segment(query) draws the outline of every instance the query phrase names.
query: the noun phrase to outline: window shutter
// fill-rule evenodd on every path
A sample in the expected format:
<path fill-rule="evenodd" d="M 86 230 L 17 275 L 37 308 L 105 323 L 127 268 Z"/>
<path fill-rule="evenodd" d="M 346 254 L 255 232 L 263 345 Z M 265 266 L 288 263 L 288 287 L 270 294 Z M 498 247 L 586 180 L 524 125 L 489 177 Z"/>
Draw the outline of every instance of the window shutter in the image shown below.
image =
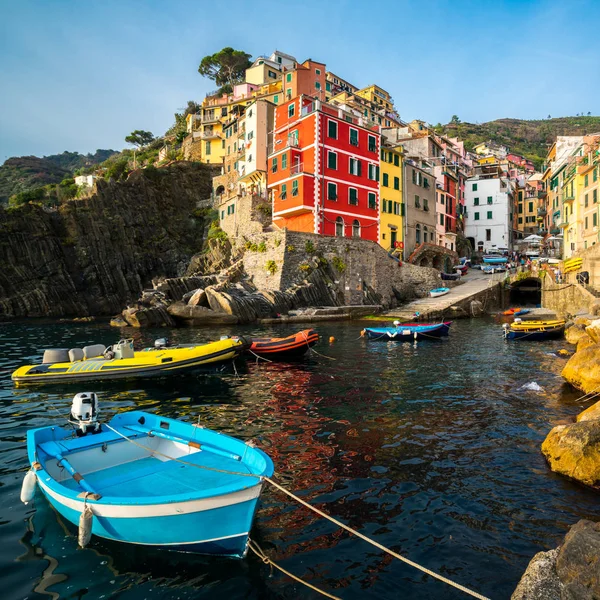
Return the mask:
<path fill-rule="evenodd" d="M 357 166 L 357 175 L 360 177 L 362 173 L 362 165 L 360 160 L 356 160 Z"/>

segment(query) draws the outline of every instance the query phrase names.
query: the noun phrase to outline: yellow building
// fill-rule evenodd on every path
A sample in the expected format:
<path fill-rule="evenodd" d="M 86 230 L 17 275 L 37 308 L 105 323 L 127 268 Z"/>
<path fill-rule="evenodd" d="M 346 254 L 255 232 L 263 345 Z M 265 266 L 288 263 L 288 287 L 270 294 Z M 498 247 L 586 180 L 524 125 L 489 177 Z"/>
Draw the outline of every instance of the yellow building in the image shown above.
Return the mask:
<path fill-rule="evenodd" d="M 405 206 L 403 200 L 403 150 L 401 146 L 395 147 L 382 145 L 380 156 L 379 179 L 380 215 L 379 242 L 382 247 L 388 251 L 397 248 L 402 250 L 404 242 L 404 224 Z"/>
<path fill-rule="evenodd" d="M 582 233 L 583 249 L 588 248 L 599 243 L 600 237 L 600 135 L 584 136 L 583 153 L 577 166 L 578 175 L 583 183 L 580 190 L 579 204 L 582 212 Z"/>
<path fill-rule="evenodd" d="M 579 204 L 576 200 L 579 190 L 580 185 L 575 162 L 575 158 L 572 154 L 563 170 L 560 186 L 560 195 L 562 199 L 562 219 L 560 227 L 564 230 L 564 249 L 563 258 L 568 258 L 581 249 L 580 239 L 581 235 L 581 226 L 578 222 L 579 214 Z"/>

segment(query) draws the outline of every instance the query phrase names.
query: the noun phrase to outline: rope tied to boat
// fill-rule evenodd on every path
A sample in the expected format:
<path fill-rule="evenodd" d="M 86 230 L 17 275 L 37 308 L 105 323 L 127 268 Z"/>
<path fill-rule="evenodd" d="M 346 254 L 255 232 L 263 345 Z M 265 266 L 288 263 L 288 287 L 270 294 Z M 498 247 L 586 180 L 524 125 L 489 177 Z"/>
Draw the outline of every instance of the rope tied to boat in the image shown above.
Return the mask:
<path fill-rule="evenodd" d="M 308 503 L 269 477 L 214 468 L 172 457 L 157 450 L 149 448 L 123 434 L 106 423 L 106 427 L 124 439 L 149 452 L 188 466 L 228 474 L 255 478 L 262 482 L 266 482 L 298 503 L 320 516 L 328 520 L 349 533 L 363 540 L 393 557 L 415 568 L 428 575 L 480 600 L 490 600 L 490 599 L 423 566 L 397 553 L 347 525 Z M 294 579 L 298 579 L 271 561 L 274 566 Z M 323 592 L 303 581 L 301 582 L 321 593 Z M 329 597 L 339 600 L 334 596 L 329 595 Z"/>
<path fill-rule="evenodd" d="M 248 547 L 263 563 L 271 567 L 271 572 L 274 567 L 292 579 L 328 598 L 335 600 L 341 600 L 340 598 L 318 588 L 310 583 L 303 580 L 285 569 L 270 559 L 258 544 L 252 540 L 249 540 Z"/>

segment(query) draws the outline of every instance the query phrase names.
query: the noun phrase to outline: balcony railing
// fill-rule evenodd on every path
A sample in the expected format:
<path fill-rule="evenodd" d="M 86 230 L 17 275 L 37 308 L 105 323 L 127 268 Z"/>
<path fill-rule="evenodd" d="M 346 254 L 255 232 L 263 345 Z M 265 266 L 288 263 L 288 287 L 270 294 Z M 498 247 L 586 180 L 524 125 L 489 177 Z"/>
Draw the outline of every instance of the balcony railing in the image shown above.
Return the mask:
<path fill-rule="evenodd" d="M 217 115 L 213 113 L 214 114 L 204 114 L 202 117 L 202 123 L 213 123 L 219 121 L 220 117 Z"/>
<path fill-rule="evenodd" d="M 304 168 L 303 163 L 295 163 L 290 166 L 290 173 L 291 175 L 295 175 L 303 172 Z"/>
<path fill-rule="evenodd" d="M 568 192 L 563 195 L 563 199 L 565 202 L 569 202 L 574 200 L 575 198 L 574 193 L 572 192 Z"/>
<path fill-rule="evenodd" d="M 550 233 L 553 235 L 555 235 L 559 234 L 561 230 L 557 227 L 554 227 L 550 229 Z"/>
<path fill-rule="evenodd" d="M 547 215 L 547 211 L 546 208 L 539 208 L 538 207 L 537 212 L 538 217 L 543 217 Z"/>

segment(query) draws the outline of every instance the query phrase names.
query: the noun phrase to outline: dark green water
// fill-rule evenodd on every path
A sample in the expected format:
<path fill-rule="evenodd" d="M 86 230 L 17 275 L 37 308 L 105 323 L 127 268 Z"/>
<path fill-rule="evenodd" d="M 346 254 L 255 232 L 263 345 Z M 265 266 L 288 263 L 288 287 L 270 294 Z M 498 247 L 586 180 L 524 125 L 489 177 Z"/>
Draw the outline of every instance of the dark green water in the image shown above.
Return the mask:
<path fill-rule="evenodd" d="M 238 363 L 238 376 L 229 369 L 220 374 L 89 386 L 101 393 L 101 409 L 106 420 L 116 411 L 138 408 L 184 419 L 200 419 L 207 426 L 246 440 L 253 439 L 273 457 L 279 481 L 325 510 L 412 559 L 494 599 L 508 598 L 533 554 L 557 546 L 571 524 L 582 518 L 597 519 L 598 496 L 548 471 L 539 446 L 550 428 L 586 408 L 559 378 L 564 361 L 551 353 L 565 342 L 532 343 L 503 341 L 498 323 L 483 319 L 456 321 L 448 340 L 418 344 L 390 344 L 359 339 L 360 324 L 323 324 L 318 351 L 332 360 L 314 354 L 298 364 Z M 170 599 L 313 598 L 315 594 L 265 566 L 253 556 L 240 561 L 209 559 L 121 545 L 94 538 L 86 550 L 78 549 L 74 528 L 67 528 L 38 492 L 34 506 L 23 506 L 18 498 L 27 463 L 24 441 L 28 427 L 63 423 L 77 386 L 15 390 L 10 381 L 10 372 L 21 364 L 40 359 L 42 348 L 114 342 L 118 332 L 104 325 L 29 323 L 0 324 L 0 455 L 0 575 L 2 598 Z M 450 599 L 467 597 L 386 556 L 269 490 L 265 493 L 252 536 L 282 567 L 345 599 Z M 133 331 L 139 346 L 165 334 L 176 342 L 206 341 L 232 331 L 225 329 Z M 293 328 L 245 329 L 240 333 L 291 334 Z M 538 382 L 543 392 L 520 389 L 529 382 Z"/>

